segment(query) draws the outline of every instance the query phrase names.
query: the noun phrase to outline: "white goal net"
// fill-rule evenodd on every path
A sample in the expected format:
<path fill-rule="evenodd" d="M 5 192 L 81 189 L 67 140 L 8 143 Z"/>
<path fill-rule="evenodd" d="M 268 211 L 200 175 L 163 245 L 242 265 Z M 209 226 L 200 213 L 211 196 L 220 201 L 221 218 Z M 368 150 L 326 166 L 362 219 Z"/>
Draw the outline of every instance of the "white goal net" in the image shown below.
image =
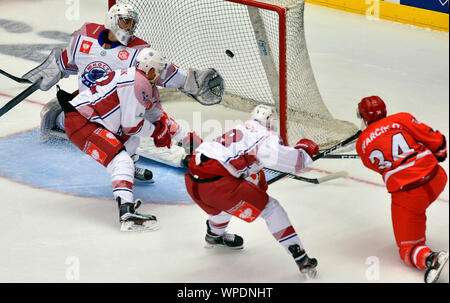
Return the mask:
<path fill-rule="evenodd" d="M 312 71 L 304 34 L 304 0 L 131 0 L 127 0 L 139 14 L 139 23 L 137 27 L 136 35 L 145 40 L 154 48 L 159 50 L 173 62 L 186 69 L 193 67 L 201 69 L 211 67 L 219 71 L 225 80 L 226 96 L 223 105 L 242 111 L 250 112 L 256 104 L 266 104 L 276 106 L 280 115 L 280 134 L 288 144 L 295 144 L 300 138 L 307 137 L 317 142 L 322 150 L 338 143 L 356 132 L 358 127 L 349 122 L 335 119 L 330 113 L 321 97 Z"/>

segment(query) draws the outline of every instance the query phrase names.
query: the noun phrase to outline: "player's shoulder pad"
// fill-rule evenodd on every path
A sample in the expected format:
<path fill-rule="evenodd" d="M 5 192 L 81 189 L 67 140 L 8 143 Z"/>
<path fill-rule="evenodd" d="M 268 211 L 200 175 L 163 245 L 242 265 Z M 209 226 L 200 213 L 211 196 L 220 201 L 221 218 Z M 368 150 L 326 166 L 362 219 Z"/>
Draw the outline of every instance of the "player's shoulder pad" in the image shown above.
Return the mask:
<path fill-rule="evenodd" d="M 134 83 L 134 92 L 135 96 L 141 105 L 142 104 L 146 109 L 150 109 L 152 105 L 151 98 L 153 94 L 153 88 L 145 74 L 141 71 L 137 69 L 132 67 L 127 70 L 130 71 L 135 70 Z"/>
<path fill-rule="evenodd" d="M 86 36 L 92 38 L 97 39 L 100 33 L 105 29 L 104 25 L 99 24 L 95 23 L 91 23 L 87 22 L 88 23 L 83 24 L 83 26 L 78 30 L 73 33 L 72 36 L 79 35 Z"/>
<path fill-rule="evenodd" d="M 143 48 L 151 46 L 145 41 L 137 37 L 134 37 L 134 39 L 128 43 L 127 47 L 138 49 L 142 49 Z"/>

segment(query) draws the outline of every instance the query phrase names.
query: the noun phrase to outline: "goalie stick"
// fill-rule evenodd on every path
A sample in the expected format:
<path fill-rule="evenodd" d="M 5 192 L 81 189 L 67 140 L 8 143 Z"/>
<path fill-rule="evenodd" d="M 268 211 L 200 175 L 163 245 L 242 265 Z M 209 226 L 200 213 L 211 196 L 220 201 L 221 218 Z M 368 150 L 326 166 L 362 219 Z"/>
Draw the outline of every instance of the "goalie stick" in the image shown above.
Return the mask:
<path fill-rule="evenodd" d="M 287 177 L 298 180 L 310 183 L 317 184 L 323 183 L 327 181 L 347 176 L 349 172 L 345 171 L 341 171 L 321 177 L 317 178 L 309 178 L 303 177 L 293 174 L 288 173 L 286 176 Z M 282 172 L 268 168 L 263 168 L 263 170 L 269 173 L 279 174 L 283 173 Z M 270 184 L 276 181 L 270 182 L 273 180 L 278 177 L 278 176 L 266 182 Z"/>
<path fill-rule="evenodd" d="M 29 81 L 29 80 L 17 77 L 1 69 L 0 70 L 0 74 L 2 74 L 7 77 L 19 83 L 31 83 L 31 81 Z"/>
<path fill-rule="evenodd" d="M 329 155 L 329 154 L 346 145 L 352 142 L 358 138 L 362 131 L 358 130 L 355 134 L 346 139 L 332 147 L 324 150 L 320 152 L 315 156 L 311 159 L 314 161 Z M 291 175 L 288 173 L 280 172 L 280 174 L 267 182 L 269 185 L 285 177 Z M 295 178 L 293 179 L 297 179 L 299 178 Z M 295 176 L 297 175 L 292 175 Z"/>
<path fill-rule="evenodd" d="M 0 117 L 6 113 L 22 101 L 27 97 L 37 90 L 38 90 L 43 79 L 42 77 L 35 82 L 30 86 L 3 106 L 0 110 Z"/>

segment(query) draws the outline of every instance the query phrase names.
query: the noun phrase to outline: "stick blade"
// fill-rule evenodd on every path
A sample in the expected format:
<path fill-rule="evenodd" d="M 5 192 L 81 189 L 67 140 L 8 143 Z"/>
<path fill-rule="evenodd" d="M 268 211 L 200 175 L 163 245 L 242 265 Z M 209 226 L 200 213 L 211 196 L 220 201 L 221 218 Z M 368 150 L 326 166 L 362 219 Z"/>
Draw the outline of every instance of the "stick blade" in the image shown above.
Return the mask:
<path fill-rule="evenodd" d="M 335 179 L 343 177 L 345 177 L 349 174 L 348 173 L 347 171 L 340 171 L 338 172 L 324 176 L 324 177 L 317 178 L 319 184 L 322 183 Z"/>

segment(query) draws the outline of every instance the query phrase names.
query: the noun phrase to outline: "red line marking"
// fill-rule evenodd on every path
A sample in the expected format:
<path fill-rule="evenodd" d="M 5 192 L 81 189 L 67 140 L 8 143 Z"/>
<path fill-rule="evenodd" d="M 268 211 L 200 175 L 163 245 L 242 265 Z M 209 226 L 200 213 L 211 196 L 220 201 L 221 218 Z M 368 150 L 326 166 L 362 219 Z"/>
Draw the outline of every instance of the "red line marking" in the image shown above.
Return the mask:
<path fill-rule="evenodd" d="M 347 176 L 343 178 L 345 178 L 353 181 L 370 185 L 383 188 L 386 187 L 382 184 L 350 176 Z M 3 137 L 0 137 L 0 139 L 7 137 L 21 134 L 35 129 L 36 128 L 31 128 L 33 129 L 26 130 L 8 135 Z M 46 104 L 44 103 L 29 99 L 25 99 L 24 101 L 43 106 Z M 39 187 L 35 186 L 24 183 L 8 178 L 4 176 L 0 175 L 0 177 L 17 182 L 35 188 L 41 188 Z M 332 174 L 333 172 L 326 171 L 321 169 L 314 168 L 310 168 L 310 170 L 312 170 L 320 172 L 327 174 Z M 0 96 L 9 97 L 9 98 L 13 98 L 16 97 L 8 94 L 5 94 L 0 92 Z M 449 203 L 448 199 L 439 198 L 436 200 Z M 167 204 L 171 204 L 173 203 L 169 203 Z M 58 192 L 61 193 L 63 192 Z M 163 204 L 165 203 L 160 203 Z"/>
<path fill-rule="evenodd" d="M 346 176 L 345 179 L 348 179 L 357 182 L 367 184 L 378 187 L 385 188 L 385 185 L 383 184 L 378 183 L 362 179 L 350 176 Z M 310 168 L 310 170 L 312 170 L 320 172 L 327 174 L 331 174 L 334 172 L 330 172 L 325 170 L 314 168 Z M 447 199 L 442 198 L 438 198 L 437 201 L 441 201 L 444 202 L 449 203 L 449 200 Z"/>
<path fill-rule="evenodd" d="M 30 99 L 24 99 L 25 102 L 27 102 L 40 105 L 43 106 L 45 105 L 45 103 Z M 0 96 L 11 98 L 11 99 L 15 97 L 15 96 L 3 93 L 0 92 Z"/>

